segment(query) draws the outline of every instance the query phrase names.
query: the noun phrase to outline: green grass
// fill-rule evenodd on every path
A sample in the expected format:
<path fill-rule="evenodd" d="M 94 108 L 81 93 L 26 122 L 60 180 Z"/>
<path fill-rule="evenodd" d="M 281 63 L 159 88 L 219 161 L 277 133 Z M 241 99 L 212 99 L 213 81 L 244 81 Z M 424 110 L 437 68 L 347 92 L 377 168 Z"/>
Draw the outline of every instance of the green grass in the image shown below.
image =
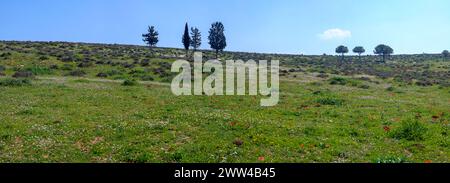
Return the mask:
<path fill-rule="evenodd" d="M 51 68 L 40 66 L 32 66 L 27 68 L 24 70 L 29 71 L 33 73 L 33 75 L 49 75 L 53 74 L 53 70 L 49 69 Z"/>
<path fill-rule="evenodd" d="M 260 107 L 260 96 L 175 96 L 171 93 L 169 83 L 173 75 L 165 73 L 169 70 L 161 67 L 171 63 L 176 59 L 151 58 L 148 65 L 134 64 L 134 68 L 124 68 L 121 63 L 133 63 L 136 55 L 138 62 L 148 58 L 147 48 L 134 47 L 79 45 L 68 44 L 69 48 L 61 48 L 59 43 L 44 45 L 35 42 L 27 49 L 25 44 L 0 43 L 10 55 L 0 59 L 4 76 L 0 80 L 0 162 L 233 162 L 261 162 L 257 159 L 263 155 L 265 162 L 364 162 L 374 163 L 450 162 L 450 115 L 449 111 L 450 87 L 443 85 L 423 87 L 408 84 L 392 78 L 383 79 L 376 77 L 361 79 L 361 76 L 341 74 L 333 64 L 326 65 L 315 58 L 303 57 L 299 60 L 282 57 L 282 67 L 301 65 L 304 71 L 325 71 L 331 79 L 317 78 L 317 73 L 305 72 L 294 72 L 281 77 L 281 90 L 280 103 L 273 107 Z M 73 59 L 82 60 L 89 56 L 93 64 L 80 68 L 74 60 L 62 62 L 56 56 L 46 55 L 47 59 L 40 59 L 36 51 L 44 50 L 66 56 L 73 52 Z M 374 65 L 375 69 L 387 72 L 396 72 L 395 68 L 406 66 L 412 70 L 421 68 L 405 61 L 401 61 L 396 65 Z M 431 64 L 430 71 L 439 71 L 443 73 L 448 70 L 449 62 L 437 62 L 430 60 L 419 64 Z M 32 80 L 11 78 L 15 71 L 31 71 L 36 77 Z M 119 65 L 93 63 L 97 61 L 111 61 Z M 226 58 L 231 57 L 233 53 L 227 53 Z M 88 51 L 88 56 L 80 51 Z M 96 77 L 101 72 L 103 77 Z"/>
<path fill-rule="evenodd" d="M 31 80 L 29 79 L 23 79 L 7 78 L 0 78 L 0 86 L 7 86 L 11 87 L 24 86 L 31 85 Z"/>
<path fill-rule="evenodd" d="M 134 80 L 130 80 L 129 79 L 125 80 L 122 84 L 124 86 L 134 86 L 138 85 L 138 82 Z"/>
<path fill-rule="evenodd" d="M 258 162 L 258 157 L 265 156 L 265 162 L 422 162 L 429 159 L 435 162 L 448 162 L 450 157 L 448 131 L 448 107 L 449 89 L 412 87 L 404 87 L 405 93 L 393 95 L 377 86 L 367 90 L 346 86 L 299 84 L 295 82 L 281 82 L 282 92 L 280 105 L 269 108 L 259 107 L 259 97 L 237 96 L 217 96 L 213 97 L 199 96 L 173 96 L 168 86 L 150 85 L 140 85 L 132 87 L 121 86 L 120 82 L 102 82 L 74 79 L 67 79 L 59 81 L 45 80 L 35 81 L 31 86 L 13 87 L 0 87 L 0 122 L 0 162 Z M 419 113 L 421 126 L 426 127 L 426 132 L 415 126 L 404 125 L 401 121 L 410 119 Z M 243 145 L 237 146 L 233 143 L 237 139 L 242 139 Z M 433 121 L 432 116 L 444 113 L 437 121 Z M 393 129 L 390 133 L 382 129 L 386 125 Z M 397 131 L 406 136 L 391 136 Z M 325 105 L 314 105 L 319 101 L 324 101 Z M 319 94 L 311 91 L 324 91 Z"/>
<path fill-rule="evenodd" d="M 399 139 L 404 139 L 412 141 L 417 140 L 422 140 L 424 139 L 427 132 L 427 127 L 423 124 L 420 122 L 416 120 L 410 120 L 403 122 L 399 128 L 392 134 L 393 137 Z"/>

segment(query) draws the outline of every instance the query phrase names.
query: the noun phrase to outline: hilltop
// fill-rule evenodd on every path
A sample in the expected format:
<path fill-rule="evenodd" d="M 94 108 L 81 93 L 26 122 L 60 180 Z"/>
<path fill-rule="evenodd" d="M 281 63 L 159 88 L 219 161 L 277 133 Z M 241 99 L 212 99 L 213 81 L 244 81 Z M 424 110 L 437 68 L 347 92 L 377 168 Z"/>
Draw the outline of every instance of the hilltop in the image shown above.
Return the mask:
<path fill-rule="evenodd" d="M 357 56 L 347 56 L 344 61 L 340 61 L 339 56 L 329 55 L 301 55 L 231 52 L 224 51 L 220 56 L 221 60 L 233 59 L 234 60 L 240 59 L 246 61 L 251 59 L 256 60 L 279 60 L 284 69 L 282 71 L 283 75 L 289 75 L 294 76 L 296 72 L 319 73 L 323 76 L 327 74 L 354 75 L 367 75 L 374 76 L 385 79 L 391 79 L 409 84 L 416 84 L 424 86 L 429 86 L 437 84 L 445 86 L 450 86 L 450 72 L 449 61 L 443 61 L 442 55 L 436 54 L 391 55 L 386 63 L 380 62 L 380 57 L 373 55 L 367 55 L 360 58 Z M 171 67 L 164 62 L 171 62 L 177 59 L 185 59 L 186 53 L 184 49 L 170 48 L 155 48 L 151 50 L 146 46 L 110 44 L 80 43 L 58 42 L 30 42 L 2 41 L 0 44 L 0 59 L 7 60 L 12 54 L 19 57 L 15 59 L 16 64 L 29 60 L 36 64 L 41 62 L 47 64 L 47 68 L 51 66 L 53 61 L 60 61 L 68 64 L 67 67 L 73 66 L 86 67 L 87 71 L 92 66 L 113 65 L 121 65 L 124 67 L 133 67 L 137 65 L 143 65 L 162 64 L 160 69 L 154 72 L 162 76 L 162 80 L 170 81 L 170 74 L 166 71 Z M 203 52 L 204 60 L 215 59 L 214 51 L 208 50 L 198 50 Z M 92 75 L 102 74 L 106 74 L 98 72 Z"/>

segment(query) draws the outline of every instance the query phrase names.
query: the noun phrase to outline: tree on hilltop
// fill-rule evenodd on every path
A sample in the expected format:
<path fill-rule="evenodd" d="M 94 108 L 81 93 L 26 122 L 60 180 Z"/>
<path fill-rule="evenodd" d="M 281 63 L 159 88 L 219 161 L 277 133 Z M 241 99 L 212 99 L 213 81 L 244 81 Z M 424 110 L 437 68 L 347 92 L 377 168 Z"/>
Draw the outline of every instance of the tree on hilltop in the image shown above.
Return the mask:
<path fill-rule="evenodd" d="M 335 51 L 336 53 L 341 54 L 341 61 L 344 61 L 344 54 L 348 53 L 349 51 L 347 47 L 343 45 L 341 45 L 337 47 Z"/>
<path fill-rule="evenodd" d="M 450 57 L 450 52 L 448 50 L 444 50 L 442 53 L 444 61 L 446 60 L 446 58 Z"/>
<path fill-rule="evenodd" d="M 224 34 L 224 27 L 222 23 L 220 22 L 216 22 L 214 23 L 213 23 L 210 30 L 209 31 L 209 35 L 208 37 L 211 48 L 215 50 L 216 54 L 216 59 L 218 59 L 218 55 L 219 51 L 223 51 L 227 45 L 226 42 L 226 38 Z"/>
<path fill-rule="evenodd" d="M 192 27 L 191 30 L 191 40 L 190 44 L 193 49 L 194 53 L 201 45 L 201 33 L 198 28 L 197 28 Z"/>
<path fill-rule="evenodd" d="M 354 48 L 353 51 L 353 52 L 358 54 L 359 59 L 361 62 L 361 54 L 365 53 L 365 51 L 364 47 L 360 46 L 358 46 Z"/>
<path fill-rule="evenodd" d="M 182 38 L 182 42 L 186 51 L 186 58 L 188 57 L 188 53 L 190 45 L 191 39 L 189 35 L 188 22 L 187 24 L 186 22 L 185 27 L 184 33 Z"/>
<path fill-rule="evenodd" d="M 390 46 L 382 44 L 381 44 L 377 46 L 374 51 L 374 54 L 377 54 L 381 56 L 382 58 L 382 60 L 385 64 L 386 58 L 386 57 L 394 53 L 394 51 Z"/>
<path fill-rule="evenodd" d="M 150 48 L 151 49 L 156 46 L 159 40 L 158 38 L 159 34 L 155 29 L 154 26 L 150 26 L 149 25 L 147 34 L 142 34 L 143 40 Z"/>

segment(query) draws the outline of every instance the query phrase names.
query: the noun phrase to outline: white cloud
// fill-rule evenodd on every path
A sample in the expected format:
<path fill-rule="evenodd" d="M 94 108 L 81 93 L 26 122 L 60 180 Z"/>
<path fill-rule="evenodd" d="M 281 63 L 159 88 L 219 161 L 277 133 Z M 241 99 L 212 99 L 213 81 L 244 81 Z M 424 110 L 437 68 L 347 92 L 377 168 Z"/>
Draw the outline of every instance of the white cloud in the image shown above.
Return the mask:
<path fill-rule="evenodd" d="M 336 29 L 331 29 L 327 30 L 322 33 L 318 35 L 320 39 L 326 40 L 339 39 L 343 39 L 350 38 L 352 35 L 351 31 L 339 29 L 340 28 L 334 28 Z"/>

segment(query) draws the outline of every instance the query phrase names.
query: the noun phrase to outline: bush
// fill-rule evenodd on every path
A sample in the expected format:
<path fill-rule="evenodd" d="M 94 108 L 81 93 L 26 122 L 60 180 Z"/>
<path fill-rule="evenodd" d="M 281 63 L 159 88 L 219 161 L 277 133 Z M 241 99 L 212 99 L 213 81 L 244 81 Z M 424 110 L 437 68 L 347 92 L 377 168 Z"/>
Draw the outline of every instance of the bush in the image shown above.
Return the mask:
<path fill-rule="evenodd" d="M 31 66 L 33 67 L 29 67 L 24 70 L 31 72 L 32 73 L 34 74 L 32 75 L 48 75 L 53 74 L 53 72 L 50 68 L 41 66 Z"/>
<path fill-rule="evenodd" d="M 363 85 L 358 86 L 359 88 L 364 89 L 368 89 L 371 87 L 368 85 L 363 84 Z"/>
<path fill-rule="evenodd" d="M 73 65 L 69 64 L 65 64 L 60 68 L 63 70 L 68 71 L 73 70 Z"/>
<path fill-rule="evenodd" d="M 386 91 L 392 92 L 395 91 L 395 87 L 391 86 L 387 88 Z"/>
<path fill-rule="evenodd" d="M 46 56 L 41 56 L 40 55 L 39 60 L 44 61 L 42 60 L 47 60 L 50 59 Z"/>
<path fill-rule="evenodd" d="M 138 82 L 136 80 L 132 80 L 126 79 L 123 83 L 122 85 L 125 86 L 133 86 L 138 85 Z"/>
<path fill-rule="evenodd" d="M 422 80 L 418 81 L 415 83 L 416 85 L 425 87 L 429 86 L 433 86 L 433 82 L 432 82 L 428 80 Z"/>
<path fill-rule="evenodd" d="M 338 105 L 338 106 L 343 104 L 344 101 L 340 99 L 330 98 L 324 98 L 320 99 L 317 99 L 316 102 L 322 105 Z"/>
<path fill-rule="evenodd" d="M 322 78 L 328 78 L 329 76 L 330 75 L 323 73 L 321 73 L 317 75 L 317 77 Z"/>
<path fill-rule="evenodd" d="M 81 77 L 86 75 L 86 72 L 85 72 L 81 70 L 75 70 L 70 72 L 69 71 L 68 75 L 71 76 Z"/>
<path fill-rule="evenodd" d="M 353 79 L 349 79 L 340 77 L 334 77 L 328 80 L 330 85 L 349 85 L 354 87 L 359 86 L 361 82 Z"/>
<path fill-rule="evenodd" d="M 49 67 L 51 69 L 59 69 L 58 65 L 54 64 Z"/>
<path fill-rule="evenodd" d="M 122 67 L 131 69 L 135 67 L 134 64 L 131 64 L 126 62 L 121 64 L 122 66 Z"/>
<path fill-rule="evenodd" d="M 94 65 L 92 62 L 82 62 L 77 65 L 77 66 L 81 68 L 85 68 L 90 67 Z"/>
<path fill-rule="evenodd" d="M 28 78 L 33 77 L 33 73 L 29 71 L 18 71 L 12 75 L 14 76 L 12 77 L 17 78 Z"/>
<path fill-rule="evenodd" d="M 103 78 L 105 78 L 109 76 L 105 73 L 99 73 L 95 76 Z"/>
<path fill-rule="evenodd" d="M 358 78 L 359 80 L 366 81 L 370 82 L 372 80 L 370 78 L 366 77 L 362 77 Z"/>
<path fill-rule="evenodd" d="M 19 79 L 11 78 L 5 78 L 0 80 L 0 86 L 22 86 L 31 85 L 31 80 L 24 78 Z"/>
<path fill-rule="evenodd" d="M 144 81 L 154 81 L 154 78 L 153 77 L 148 75 L 145 75 L 141 77 L 141 80 Z"/>
<path fill-rule="evenodd" d="M 396 130 L 392 132 L 392 137 L 398 139 L 403 139 L 411 141 L 419 140 L 423 140 L 427 131 L 427 127 L 422 123 L 416 120 L 410 120 L 408 121 L 402 122 L 401 126 Z"/>
<path fill-rule="evenodd" d="M 116 70 L 109 70 L 111 71 L 107 71 L 106 74 L 109 76 L 121 75 L 124 74 L 120 71 Z"/>
<path fill-rule="evenodd" d="M 140 64 L 141 64 L 141 66 L 145 67 L 150 65 L 150 60 L 146 59 L 145 59 L 143 60 L 142 60 Z"/>
<path fill-rule="evenodd" d="M 344 78 L 338 77 L 334 77 L 330 79 L 329 78 L 329 83 L 332 85 L 346 85 L 348 82 L 348 80 Z"/>
<path fill-rule="evenodd" d="M 5 66 L 0 65 L 0 72 L 5 71 L 6 70 Z"/>

